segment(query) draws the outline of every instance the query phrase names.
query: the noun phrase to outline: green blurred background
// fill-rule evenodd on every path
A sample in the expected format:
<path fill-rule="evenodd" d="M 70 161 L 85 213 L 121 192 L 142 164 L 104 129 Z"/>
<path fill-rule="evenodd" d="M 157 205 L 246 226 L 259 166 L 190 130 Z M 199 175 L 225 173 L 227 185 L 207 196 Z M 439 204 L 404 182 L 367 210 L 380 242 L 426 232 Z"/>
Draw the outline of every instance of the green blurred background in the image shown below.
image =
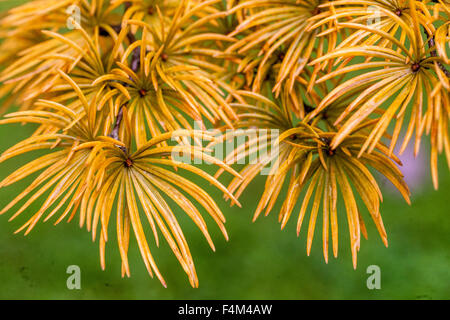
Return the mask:
<path fill-rule="evenodd" d="M 198 289 L 191 288 L 185 274 L 168 247 L 164 243 L 158 248 L 149 240 L 154 257 L 168 285 L 167 289 L 162 287 L 158 280 L 149 278 L 133 238 L 130 251 L 131 278 L 120 278 L 120 259 L 114 238 L 107 245 L 107 269 L 102 271 L 99 264 L 98 243 L 93 243 L 88 232 L 79 228 L 76 221 L 53 226 L 51 222 L 41 223 L 27 236 L 12 234 L 32 214 L 39 208 L 39 201 L 14 222 L 7 222 L 13 211 L 9 211 L 0 218 L 0 299 L 450 299 L 450 235 L 449 203 L 450 177 L 444 159 L 440 158 L 440 189 L 433 191 L 426 161 L 414 165 L 413 173 L 420 171 L 417 166 L 427 167 L 425 177 L 415 179 L 411 206 L 407 205 L 387 184 L 382 183 L 385 193 L 382 212 L 389 239 L 389 248 L 384 247 L 367 213 L 363 212 L 370 240 L 362 240 L 357 269 L 352 268 L 345 213 L 342 207 L 339 212 L 340 232 L 338 259 L 331 258 L 327 265 L 323 259 L 321 244 L 321 219 L 317 224 L 313 249 L 310 257 L 306 256 L 305 225 L 298 239 L 295 232 L 296 216 L 292 217 L 286 229 L 281 231 L 276 219 L 279 206 L 267 217 L 261 217 L 253 224 L 251 219 L 264 186 L 264 177 L 259 177 L 241 197 L 242 209 L 228 206 L 221 198 L 221 194 L 201 180 L 196 180 L 213 195 L 226 216 L 230 242 L 226 242 L 212 220 L 208 218 L 207 222 L 216 245 L 216 253 L 212 252 L 201 234 L 181 210 L 176 211 L 195 260 L 200 285 Z M 33 132 L 32 126 L 0 125 L 0 148 L 1 152 Z M 69 290 L 66 286 L 67 275 L 66 270 L 69 265 L 78 265 L 81 269 L 81 290 Z M 369 275 L 366 271 L 369 265 L 378 265 L 381 269 L 381 290 L 369 290 L 365 284 Z M 11 200 L 32 180 L 28 180 L 0 190 L 0 208 Z M 0 178 L 4 177 L 36 155 L 31 154 L 0 164 Z M 10 7 L 22 1 L 0 2 L 0 10 Z"/>

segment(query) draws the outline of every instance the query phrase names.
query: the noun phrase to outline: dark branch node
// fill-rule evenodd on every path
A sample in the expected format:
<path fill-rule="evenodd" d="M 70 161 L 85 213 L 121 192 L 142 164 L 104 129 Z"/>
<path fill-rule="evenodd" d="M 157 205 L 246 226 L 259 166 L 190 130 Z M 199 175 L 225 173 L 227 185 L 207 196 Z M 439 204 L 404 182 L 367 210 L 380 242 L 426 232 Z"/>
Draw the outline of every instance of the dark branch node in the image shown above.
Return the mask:
<path fill-rule="evenodd" d="M 129 158 L 127 158 L 124 163 L 125 167 L 129 168 L 130 167 L 133 165 L 133 161 Z"/>
<path fill-rule="evenodd" d="M 411 70 L 414 72 L 416 72 L 420 70 L 420 66 L 421 67 L 419 63 L 415 63 L 411 65 Z"/>

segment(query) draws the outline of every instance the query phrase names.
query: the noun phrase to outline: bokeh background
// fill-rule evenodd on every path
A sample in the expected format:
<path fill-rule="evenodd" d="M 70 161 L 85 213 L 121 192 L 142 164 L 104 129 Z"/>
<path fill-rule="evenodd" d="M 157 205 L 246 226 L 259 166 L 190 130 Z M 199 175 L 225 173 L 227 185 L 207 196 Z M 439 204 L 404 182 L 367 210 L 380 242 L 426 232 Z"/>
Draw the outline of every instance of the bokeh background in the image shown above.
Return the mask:
<path fill-rule="evenodd" d="M 169 288 L 163 288 L 158 280 L 150 278 L 141 259 L 134 238 L 130 248 L 131 278 L 121 278 L 119 253 L 113 235 L 107 246 L 107 269 L 102 271 L 99 264 L 98 242 L 92 243 L 89 232 L 78 227 L 77 221 L 53 226 L 52 221 L 41 223 L 27 236 L 13 234 L 39 207 L 37 202 L 18 219 L 8 223 L 12 210 L 0 217 L 0 299 L 450 299 L 450 221 L 449 217 L 450 199 L 450 176 L 444 157 L 440 159 L 440 186 L 438 191 L 433 191 L 424 143 L 424 156 L 415 159 L 407 154 L 403 159 L 405 163 L 404 171 L 412 188 L 412 205 L 408 206 L 387 182 L 381 181 L 385 197 L 382 210 L 390 247 L 384 247 L 367 212 L 362 213 L 368 228 L 369 240 L 362 240 L 356 271 L 352 267 L 345 212 L 341 206 L 339 213 L 340 233 L 338 259 L 331 258 L 328 264 L 324 262 L 321 245 L 321 220 L 318 220 L 311 257 L 306 256 L 305 226 L 298 239 L 295 231 L 296 217 L 292 218 L 286 229 L 281 231 L 276 219 L 279 206 L 267 217 L 261 217 L 253 224 L 251 219 L 264 185 L 264 176 L 255 181 L 241 197 L 242 209 L 231 207 L 221 199 L 221 194 L 203 181 L 195 180 L 213 195 L 226 216 L 230 241 L 226 243 L 212 219 L 206 219 L 217 248 L 212 252 L 201 234 L 181 210 L 176 211 L 195 260 L 200 285 L 198 289 L 191 288 L 185 274 L 166 244 L 162 243 L 159 249 L 150 241 L 152 252 Z M 0 153 L 33 132 L 33 126 L 5 125 L 0 127 Z M 67 275 L 66 270 L 69 265 L 78 265 L 81 269 L 81 290 L 69 290 L 66 286 Z M 366 271 L 369 265 L 378 265 L 381 270 L 381 290 L 369 290 L 365 284 L 369 275 Z M 0 190 L 0 208 L 11 200 L 32 180 L 28 180 Z M 0 164 L 0 179 L 37 155 L 31 154 Z M 0 1 L 0 12 L 4 10 L 24 1 Z"/>

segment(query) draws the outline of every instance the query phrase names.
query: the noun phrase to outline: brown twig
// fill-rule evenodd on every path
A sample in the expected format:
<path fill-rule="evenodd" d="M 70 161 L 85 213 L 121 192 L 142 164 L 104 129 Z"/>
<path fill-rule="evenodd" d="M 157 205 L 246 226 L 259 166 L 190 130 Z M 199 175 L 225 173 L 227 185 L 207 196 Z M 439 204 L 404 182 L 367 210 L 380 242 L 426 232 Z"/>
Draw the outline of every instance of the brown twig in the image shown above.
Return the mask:
<path fill-rule="evenodd" d="M 123 117 L 123 106 L 121 106 L 118 112 L 114 126 L 109 136 L 115 140 L 119 141 L 119 133 L 120 125 L 122 121 Z M 140 48 L 138 47 L 133 50 L 131 63 L 130 68 L 135 72 L 137 71 L 140 65 Z M 130 32 L 128 32 L 127 37 L 131 44 L 136 41 L 135 36 Z M 129 2 L 124 2 L 125 10 L 126 10 L 131 6 L 131 2 L 127 1 Z M 112 26 L 116 32 L 121 32 L 121 26 Z M 127 148 L 122 146 L 117 145 L 118 149 L 119 148 L 127 154 Z"/>
<path fill-rule="evenodd" d="M 426 35 L 428 39 L 428 46 L 430 50 L 430 53 L 432 57 L 438 57 L 438 55 L 436 49 L 431 49 L 434 48 L 435 48 L 435 40 L 434 35 L 429 35 L 425 28 L 424 27 L 424 32 Z M 446 69 L 446 67 L 439 61 L 436 62 L 438 66 L 444 73 L 447 77 L 450 77 L 450 71 Z"/>
<path fill-rule="evenodd" d="M 130 66 L 131 70 L 132 70 L 135 72 L 137 72 L 139 68 L 140 64 L 140 48 L 139 46 L 135 48 L 134 47 L 132 54 Z M 136 41 L 136 40 L 135 36 L 130 32 L 127 35 L 127 37 L 131 44 L 132 43 Z"/>
<path fill-rule="evenodd" d="M 109 136 L 110 137 L 118 141 L 120 141 L 119 138 L 119 131 L 121 122 L 123 118 L 123 106 L 121 106 L 118 113 L 116 117 L 116 121 L 114 126 Z M 127 149 L 125 147 L 117 145 L 118 149 L 119 148 L 126 153 L 127 153 Z"/>
<path fill-rule="evenodd" d="M 133 50 L 131 63 L 130 65 L 131 71 L 132 69 L 135 73 L 139 69 L 140 63 L 140 49 L 141 48 L 137 47 Z M 130 32 L 128 32 L 127 37 L 130 43 L 130 44 L 136 41 L 136 39 L 134 35 Z M 125 10 L 125 11 L 129 8 L 131 7 L 132 3 L 128 1 L 124 2 Z M 118 34 L 121 30 L 121 25 L 117 25 L 112 27 Z"/>

